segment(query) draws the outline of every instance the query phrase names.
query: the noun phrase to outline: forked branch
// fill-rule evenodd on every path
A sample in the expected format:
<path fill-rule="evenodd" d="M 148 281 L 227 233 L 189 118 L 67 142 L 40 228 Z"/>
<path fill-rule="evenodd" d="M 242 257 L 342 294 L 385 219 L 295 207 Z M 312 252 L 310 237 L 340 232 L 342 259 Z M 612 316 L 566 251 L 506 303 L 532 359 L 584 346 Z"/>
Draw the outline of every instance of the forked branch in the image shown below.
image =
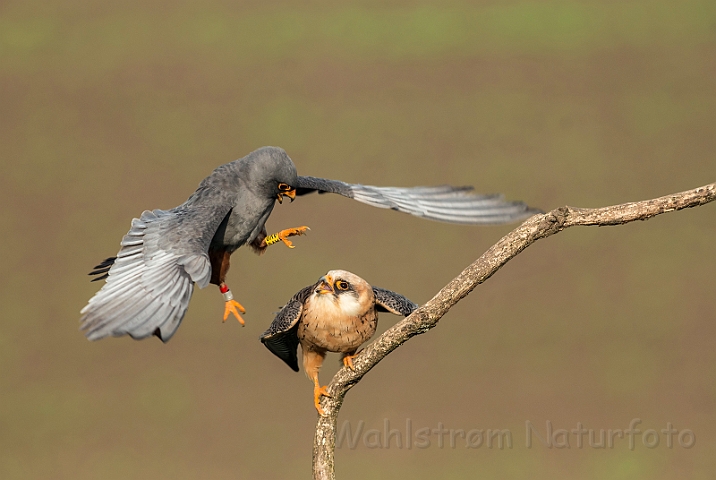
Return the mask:
<path fill-rule="evenodd" d="M 638 220 L 646 220 L 660 214 L 706 204 L 716 199 L 716 182 L 692 190 L 644 201 L 593 209 L 561 207 L 544 214 L 534 215 L 501 239 L 421 307 L 389 329 L 363 350 L 353 361 L 355 368 L 354 372 L 344 367 L 338 371 L 328 386 L 331 397 L 323 400 L 322 406 L 326 416 L 319 417 L 316 428 L 313 451 L 313 479 L 325 480 L 334 479 L 334 457 L 337 417 L 347 391 L 358 383 L 362 377 L 387 355 L 412 337 L 424 333 L 433 328 L 447 311 L 476 287 L 488 279 L 511 259 L 537 240 L 550 236 L 572 226 L 596 226 L 619 225 Z"/>

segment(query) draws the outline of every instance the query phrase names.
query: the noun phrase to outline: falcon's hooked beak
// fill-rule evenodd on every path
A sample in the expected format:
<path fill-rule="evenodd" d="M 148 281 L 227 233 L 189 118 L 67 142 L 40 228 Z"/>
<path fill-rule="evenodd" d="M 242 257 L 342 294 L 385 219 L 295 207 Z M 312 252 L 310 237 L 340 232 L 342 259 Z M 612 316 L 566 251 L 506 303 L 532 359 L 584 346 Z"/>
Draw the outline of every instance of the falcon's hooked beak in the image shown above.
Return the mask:
<path fill-rule="evenodd" d="M 334 280 L 329 276 L 321 277 L 319 285 L 315 292 L 322 295 L 322 294 L 335 293 L 334 289 L 332 285 Z"/>
<path fill-rule="evenodd" d="M 287 191 L 282 191 L 278 192 L 277 197 L 279 203 L 282 204 L 283 196 L 284 196 L 288 197 L 291 201 L 292 203 L 295 198 L 296 194 L 296 190 L 297 189 L 293 188 Z"/>

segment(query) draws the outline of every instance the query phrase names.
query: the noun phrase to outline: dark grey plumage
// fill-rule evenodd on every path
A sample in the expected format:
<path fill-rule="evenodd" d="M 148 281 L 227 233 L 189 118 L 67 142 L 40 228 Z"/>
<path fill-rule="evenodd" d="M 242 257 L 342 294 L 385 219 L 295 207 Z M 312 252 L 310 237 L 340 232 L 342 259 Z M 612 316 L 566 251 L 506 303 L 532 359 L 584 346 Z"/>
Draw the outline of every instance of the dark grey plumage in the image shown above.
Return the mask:
<path fill-rule="evenodd" d="M 211 266 L 208 254 L 209 246 L 214 244 L 232 251 L 253 240 L 261 233 L 275 203 L 277 183 L 297 184 L 297 176 L 294 165 L 282 149 L 271 147 L 264 147 L 239 160 L 220 166 L 201 182 L 198 188 L 185 203 L 170 210 L 145 211 L 140 218 L 132 220 L 132 227 L 121 243 L 121 248 L 107 273 L 106 283 L 82 311 L 81 328 L 90 340 L 127 334 L 136 339 L 156 335 L 165 342 L 171 338 L 185 315 L 195 282 L 201 288 L 208 285 L 211 275 Z M 97 270 L 106 270 L 108 259 Z"/>
<path fill-rule="evenodd" d="M 124 236 L 119 253 L 99 264 L 91 274 L 107 281 L 81 312 L 81 328 L 90 340 L 127 334 L 137 339 L 155 335 L 166 342 L 175 332 L 186 312 L 195 282 L 201 289 L 213 280 L 212 267 L 217 270 L 209 251 L 230 254 L 241 246 L 262 240 L 266 234 L 265 223 L 280 195 L 278 184 L 283 183 L 292 187 L 297 196 L 315 191 L 337 193 L 374 206 L 393 209 L 429 219 L 466 224 L 504 223 L 524 218 L 537 212 L 520 203 L 503 202 L 500 196 L 479 196 L 470 193 L 471 187 L 433 187 L 399 188 L 356 185 L 313 177 L 298 177 L 294 164 L 281 148 L 263 147 L 240 159 L 218 167 L 205 179 L 185 203 L 172 209 L 147 211 L 133 221 L 130 231 Z"/>

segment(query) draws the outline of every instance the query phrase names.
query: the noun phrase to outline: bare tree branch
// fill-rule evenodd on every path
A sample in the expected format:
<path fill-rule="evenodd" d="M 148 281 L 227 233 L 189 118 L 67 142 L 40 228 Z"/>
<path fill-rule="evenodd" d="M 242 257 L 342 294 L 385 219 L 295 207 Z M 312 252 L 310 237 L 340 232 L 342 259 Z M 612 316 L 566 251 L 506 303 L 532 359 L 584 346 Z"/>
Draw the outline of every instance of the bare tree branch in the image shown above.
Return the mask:
<path fill-rule="evenodd" d="M 387 355 L 412 337 L 426 332 L 436 326 L 441 317 L 460 300 L 472 291 L 475 287 L 489 278 L 511 259 L 537 240 L 550 236 L 572 226 L 596 226 L 619 225 L 638 220 L 646 220 L 663 213 L 703 205 L 716 199 L 716 182 L 696 189 L 649 200 L 594 209 L 576 208 L 565 206 L 546 213 L 533 216 L 501 239 L 441 290 L 430 300 L 407 317 L 386 331 L 353 360 L 355 371 L 343 368 L 337 372 L 328 387 L 331 397 L 323 400 L 322 406 L 326 416 L 319 417 L 316 428 L 313 451 L 313 479 L 327 480 L 335 478 L 334 467 L 334 457 L 337 417 L 346 392 L 358 383 L 362 377 Z"/>

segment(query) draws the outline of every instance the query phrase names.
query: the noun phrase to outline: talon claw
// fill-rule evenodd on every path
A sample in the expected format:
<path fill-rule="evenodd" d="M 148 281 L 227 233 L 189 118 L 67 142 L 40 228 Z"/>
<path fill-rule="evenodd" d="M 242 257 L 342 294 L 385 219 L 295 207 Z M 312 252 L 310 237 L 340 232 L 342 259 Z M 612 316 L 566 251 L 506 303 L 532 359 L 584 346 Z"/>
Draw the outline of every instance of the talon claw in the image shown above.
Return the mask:
<path fill-rule="evenodd" d="M 350 356 L 345 356 L 343 359 L 343 361 L 344 367 L 349 368 L 354 371 L 355 369 L 352 359 L 356 356 L 354 355 Z"/>
<path fill-rule="evenodd" d="M 331 398 L 331 395 L 327 391 L 326 385 L 321 387 L 317 386 L 314 389 L 314 405 L 320 416 L 325 416 L 325 412 L 320 405 L 321 396 L 325 396 Z"/>
<path fill-rule="evenodd" d="M 227 320 L 230 314 L 233 314 L 242 326 L 245 326 L 245 322 L 239 313 L 245 314 L 246 312 L 245 308 L 241 304 L 234 300 L 230 300 L 225 302 L 225 311 L 223 317 L 223 323 Z"/>
<path fill-rule="evenodd" d="M 355 371 L 355 368 L 353 363 L 353 359 L 361 353 L 363 349 L 362 349 L 351 355 L 345 355 L 343 358 L 343 363 L 346 368 L 350 368 L 351 370 Z"/>
<path fill-rule="evenodd" d="M 282 230 L 275 234 L 268 236 L 264 241 L 266 246 L 271 245 L 280 241 L 284 243 L 288 248 L 295 248 L 294 244 L 287 237 L 304 235 L 310 228 L 306 226 L 300 226 L 302 227 L 291 228 Z"/>
<path fill-rule="evenodd" d="M 302 226 L 293 228 L 285 229 L 278 233 L 279 239 L 289 248 L 296 248 L 293 244 L 287 237 L 305 235 L 306 231 L 310 229 L 306 226 Z"/>

